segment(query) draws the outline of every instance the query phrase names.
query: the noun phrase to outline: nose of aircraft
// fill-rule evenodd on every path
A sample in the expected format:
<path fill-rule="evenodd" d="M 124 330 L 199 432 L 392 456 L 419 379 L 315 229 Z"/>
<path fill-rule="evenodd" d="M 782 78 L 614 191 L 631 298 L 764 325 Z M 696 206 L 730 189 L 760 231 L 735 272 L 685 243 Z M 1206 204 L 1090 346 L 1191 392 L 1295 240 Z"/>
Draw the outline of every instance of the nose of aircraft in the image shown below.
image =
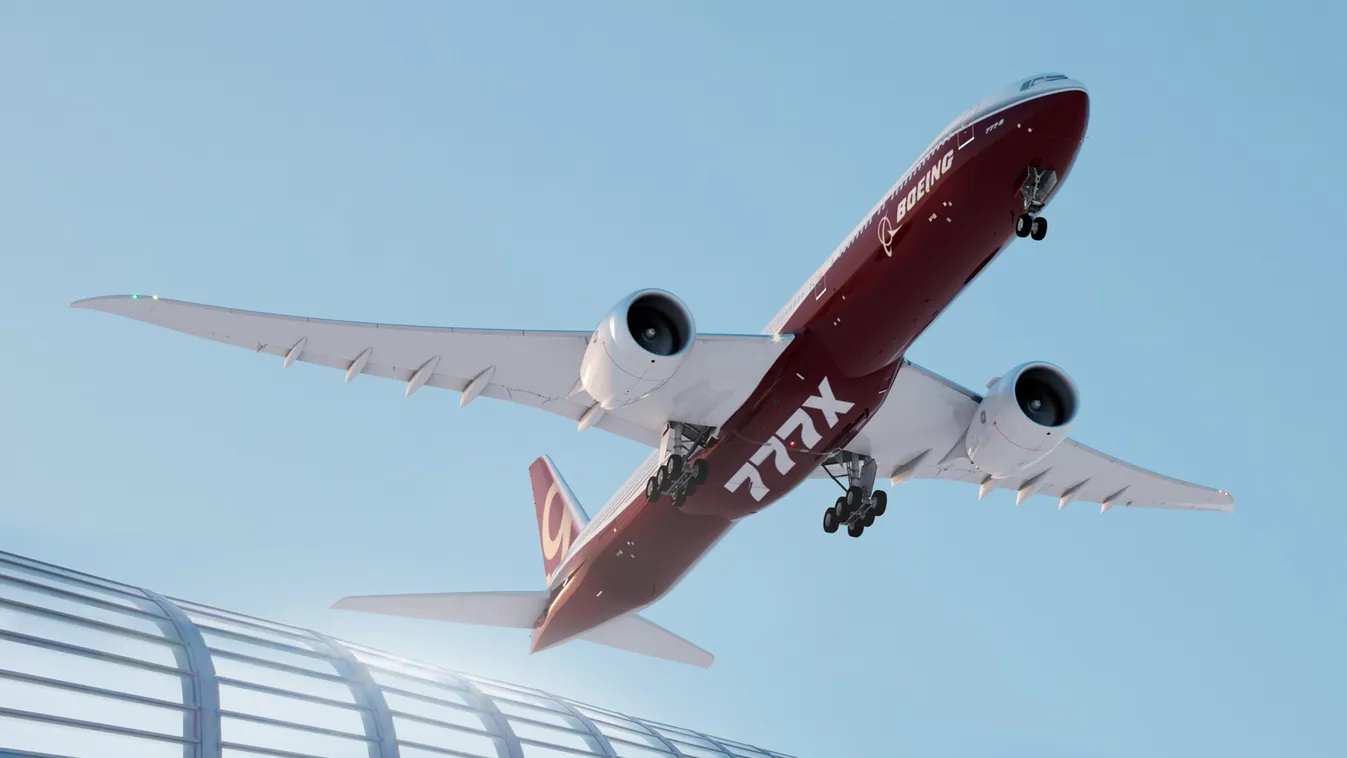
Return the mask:
<path fill-rule="evenodd" d="M 984 114 L 1024 101 L 1040 98 L 1050 94 L 1066 92 L 1078 92 L 1084 94 L 1088 101 L 1088 93 L 1084 84 L 1061 73 L 1046 73 L 1027 77 L 1011 85 L 984 101 L 979 109 Z"/>

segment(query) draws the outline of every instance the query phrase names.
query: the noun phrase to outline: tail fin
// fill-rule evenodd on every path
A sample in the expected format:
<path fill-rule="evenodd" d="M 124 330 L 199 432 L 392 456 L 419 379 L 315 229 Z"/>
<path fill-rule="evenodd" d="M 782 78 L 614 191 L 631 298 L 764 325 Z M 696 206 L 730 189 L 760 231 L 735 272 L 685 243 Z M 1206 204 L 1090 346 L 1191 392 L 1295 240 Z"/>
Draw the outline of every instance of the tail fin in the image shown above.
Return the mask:
<path fill-rule="evenodd" d="M 333 604 L 334 609 L 357 611 L 387 615 L 500 627 L 529 629 L 534 627 L 546 611 L 549 600 L 548 592 L 509 592 L 437 593 L 346 597 Z"/>
<path fill-rule="evenodd" d="M 546 580 L 550 583 L 554 575 L 588 523 L 588 518 L 549 457 L 545 455 L 534 461 L 529 470 L 535 501 Z"/>

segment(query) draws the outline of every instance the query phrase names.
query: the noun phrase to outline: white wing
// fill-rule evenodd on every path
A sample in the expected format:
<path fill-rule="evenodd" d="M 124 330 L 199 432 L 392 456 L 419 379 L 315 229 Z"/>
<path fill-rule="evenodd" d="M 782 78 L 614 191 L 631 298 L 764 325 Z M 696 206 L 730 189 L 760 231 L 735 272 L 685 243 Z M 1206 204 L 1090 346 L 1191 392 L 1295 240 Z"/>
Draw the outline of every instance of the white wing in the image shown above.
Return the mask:
<path fill-rule="evenodd" d="M 903 477 L 953 480 L 978 485 L 986 478 L 963 453 L 963 437 L 981 400 L 979 395 L 914 364 L 904 363 L 883 406 L 845 449 L 872 456 L 878 464 L 878 478 Z M 1226 492 L 1174 479 L 1127 463 L 1068 439 L 1048 456 L 1020 476 L 995 482 L 996 487 L 1019 491 L 1028 483 L 1024 496 L 1045 495 L 1073 502 L 1107 503 L 1103 510 L 1117 506 L 1234 512 L 1234 499 Z M 827 475 L 822 469 L 813 476 Z"/>
<path fill-rule="evenodd" d="M 348 376 L 371 375 L 408 383 L 407 395 L 421 386 L 410 383 L 423 366 L 424 385 L 463 392 L 479 375 L 485 379 L 479 394 L 542 409 L 576 421 L 594 401 L 584 392 L 571 396 L 578 383 L 581 361 L 591 332 L 494 330 L 406 326 L 326 320 L 246 311 L 143 296 L 125 295 L 93 298 L 72 303 L 72 307 L 98 310 L 282 358 L 320 365 L 346 372 Z M 699 334 L 685 361 L 670 381 L 642 401 L 604 414 L 596 427 L 655 447 L 668 420 L 715 427 L 721 424 L 738 408 L 789 343 L 790 337 Z"/>

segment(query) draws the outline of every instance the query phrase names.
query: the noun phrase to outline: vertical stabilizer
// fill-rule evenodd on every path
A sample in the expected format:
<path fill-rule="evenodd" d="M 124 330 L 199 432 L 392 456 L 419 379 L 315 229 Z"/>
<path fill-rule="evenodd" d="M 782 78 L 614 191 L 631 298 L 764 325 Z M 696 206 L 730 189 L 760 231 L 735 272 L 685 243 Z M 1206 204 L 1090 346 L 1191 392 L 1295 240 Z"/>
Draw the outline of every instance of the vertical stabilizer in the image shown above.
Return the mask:
<path fill-rule="evenodd" d="M 588 518 L 549 457 L 544 455 L 533 462 L 529 470 L 535 500 L 546 579 L 549 583 L 588 522 Z"/>

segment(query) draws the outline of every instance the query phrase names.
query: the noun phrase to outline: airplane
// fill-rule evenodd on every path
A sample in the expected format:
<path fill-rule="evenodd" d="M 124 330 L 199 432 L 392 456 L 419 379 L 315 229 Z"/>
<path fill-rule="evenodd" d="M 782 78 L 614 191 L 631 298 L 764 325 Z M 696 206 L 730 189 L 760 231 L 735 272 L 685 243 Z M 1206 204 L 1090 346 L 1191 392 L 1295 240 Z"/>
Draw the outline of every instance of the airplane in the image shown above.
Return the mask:
<path fill-rule="evenodd" d="M 948 125 L 759 335 L 700 333 L 685 301 L 662 289 L 641 289 L 622 298 L 591 331 L 527 331 L 403 326 L 275 315 L 136 295 L 98 297 L 71 303 L 282 358 L 284 368 L 301 361 L 344 371 L 346 383 L 366 374 L 402 382 L 407 397 L 428 386 L 461 392 L 461 407 L 483 396 L 541 409 L 648 446 L 651 454 L 591 519 L 548 456 L 529 466 L 547 586 L 538 591 L 359 596 L 340 599 L 338 609 L 531 630 L 531 654 L 577 639 L 700 667 L 711 666 L 711 654 L 638 614 L 665 595 L 738 523 L 781 499 L 807 479 L 832 478 L 842 492 L 823 512 L 822 529 L 858 537 L 886 512 L 888 495 L 875 484 L 934 478 L 977 486 L 979 500 L 998 490 L 1014 490 L 1017 505 L 1036 495 L 1112 509 L 1132 507 L 1234 512 L 1231 494 L 1135 467 L 1069 438 L 1080 404 L 1077 384 L 1062 368 L 1040 360 L 1017 364 L 975 392 L 907 360 L 910 345 L 1015 238 L 1044 239 L 1049 225 L 1043 212 L 1072 169 L 1086 133 L 1090 101 L 1085 85 L 1060 73 L 1027 77 L 978 102 Z"/>

